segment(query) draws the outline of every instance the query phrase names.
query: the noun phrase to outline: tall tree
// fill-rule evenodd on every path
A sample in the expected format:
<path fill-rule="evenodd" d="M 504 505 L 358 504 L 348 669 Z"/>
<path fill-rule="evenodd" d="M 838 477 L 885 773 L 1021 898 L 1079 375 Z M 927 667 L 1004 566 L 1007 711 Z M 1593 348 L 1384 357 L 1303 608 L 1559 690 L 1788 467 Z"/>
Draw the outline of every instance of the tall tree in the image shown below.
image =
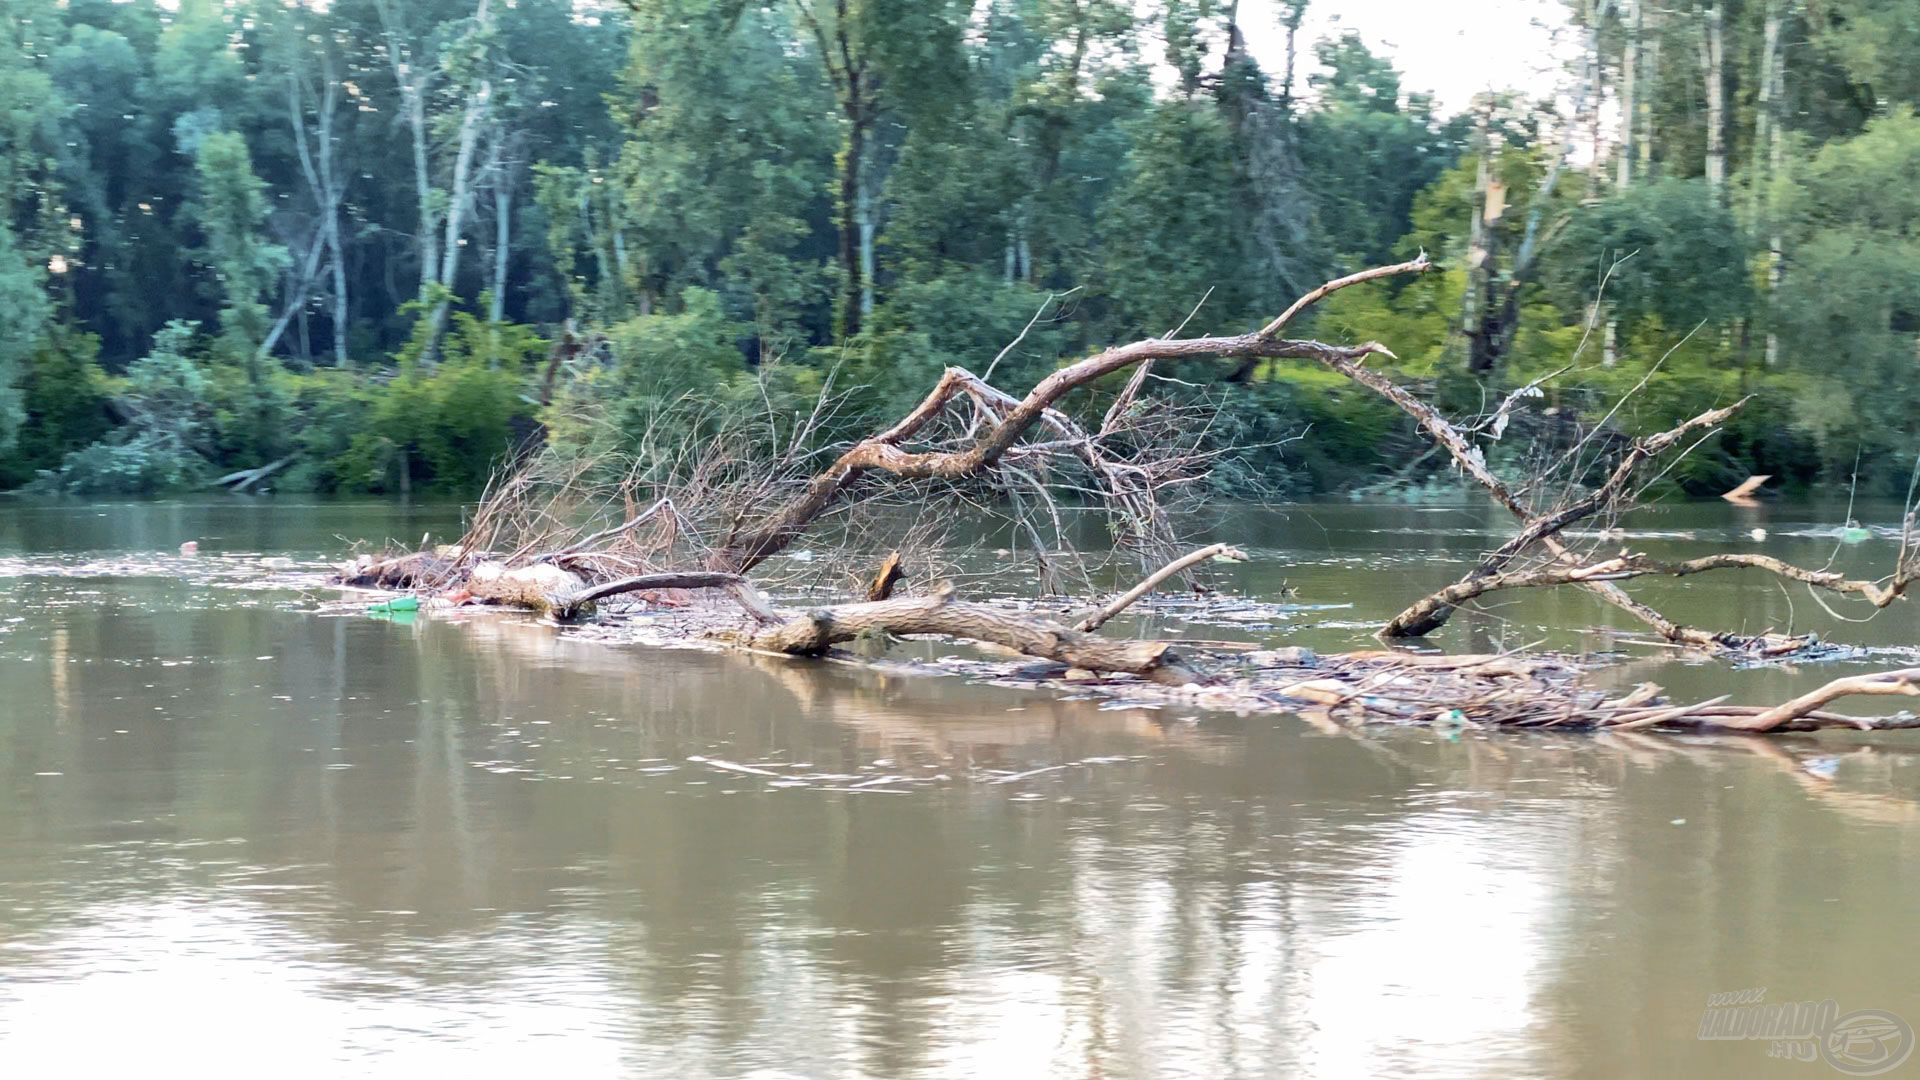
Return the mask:
<path fill-rule="evenodd" d="M 968 13 L 953 0 L 792 0 L 802 23 L 812 38 L 819 61 L 839 106 L 843 141 L 837 159 L 839 262 L 844 285 L 836 321 L 842 335 L 856 335 L 876 300 L 876 249 L 882 214 L 878 127 L 884 115 L 895 114 L 909 129 L 917 122 L 941 122 L 956 104 L 971 98 L 965 87 L 968 74 L 960 52 L 961 28 Z"/>
<path fill-rule="evenodd" d="M 1726 87 L 1724 19 L 1720 3 L 1707 2 L 1701 13 L 1700 49 L 1701 73 L 1706 89 L 1706 130 L 1705 173 L 1709 186 L 1718 194 L 1724 187 L 1727 174 L 1727 156 L 1726 145 L 1727 123 L 1725 101 Z"/>
<path fill-rule="evenodd" d="M 213 276 L 220 299 L 219 320 L 224 343 L 231 357 L 244 360 L 249 383 L 257 387 L 265 380 L 260 346 L 271 330 L 264 297 L 287 258 L 286 248 L 268 242 L 262 230 L 268 215 L 265 183 L 255 173 L 247 144 L 236 132 L 222 131 L 204 135 L 192 149 L 198 183 L 192 210 L 204 236 L 200 257 Z"/>

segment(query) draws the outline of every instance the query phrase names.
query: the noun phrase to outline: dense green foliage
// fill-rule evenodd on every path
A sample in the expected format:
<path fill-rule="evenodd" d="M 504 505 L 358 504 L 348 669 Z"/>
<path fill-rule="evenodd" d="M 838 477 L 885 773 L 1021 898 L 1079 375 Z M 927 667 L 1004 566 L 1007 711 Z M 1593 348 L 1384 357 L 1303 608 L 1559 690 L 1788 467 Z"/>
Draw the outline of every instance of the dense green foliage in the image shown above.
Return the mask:
<path fill-rule="evenodd" d="M 1249 55 L 1239 6 L 1206 0 L 1140 5 L 1111 0 L 331 0 L 73 0 L 0 6 L 0 487 L 150 494 L 281 461 L 275 486 L 371 492 L 469 491 L 528 437 L 635 441 L 677 406 L 759 402 L 791 414 L 832 386 L 831 435 L 866 430 L 916 400 L 947 365 L 963 365 L 1016 392 L 1099 345 L 1151 335 L 1245 331 L 1327 277 L 1427 250 L 1442 269 L 1421 279 L 1339 293 L 1299 327 L 1326 338 L 1386 341 L 1401 376 L 1468 413 L 1532 378 L 1569 368 L 1518 439 L 1571 418 L 1597 419 L 1644 383 L 1611 421 L 1628 434 L 1751 394 L 1754 403 L 1672 475 L 1704 490 L 1762 471 L 1800 485 L 1847 478 L 1902 485 L 1920 438 L 1920 16 L 1903 0 L 1685 0 L 1656 9 L 1637 0 L 1569 3 L 1564 92 L 1545 101 L 1490 94 L 1449 116 L 1354 34 L 1297 44 L 1297 76 Z M 1223 492 L 1422 488 L 1438 466 L 1397 411 L 1323 371 L 1261 364 L 1230 384 L 1199 362 L 1161 390 L 1211 401 Z M 1260 9 L 1294 34 L 1305 2 Z"/>

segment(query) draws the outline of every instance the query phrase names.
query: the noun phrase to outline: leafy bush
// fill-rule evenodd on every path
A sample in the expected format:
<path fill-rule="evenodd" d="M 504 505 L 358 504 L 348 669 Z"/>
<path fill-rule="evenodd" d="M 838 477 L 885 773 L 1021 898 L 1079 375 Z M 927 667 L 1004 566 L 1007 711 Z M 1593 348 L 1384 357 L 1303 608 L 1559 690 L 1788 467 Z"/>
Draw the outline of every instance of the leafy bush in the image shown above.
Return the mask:
<path fill-rule="evenodd" d="M 97 364 L 98 339 L 92 335 L 58 331 L 27 356 L 20 385 L 20 404 L 25 418 L 11 452 L 0 454 L 0 487 L 15 487 L 30 481 L 40 472 L 57 469 L 66 455 L 103 437 L 112 425 L 108 412 L 109 381 Z"/>
<path fill-rule="evenodd" d="M 206 373 L 190 354 L 194 331 L 192 325 L 175 320 L 156 334 L 150 354 L 131 364 L 118 389 L 123 409 L 129 414 L 129 422 L 90 446 L 68 454 L 47 484 L 68 493 L 132 495 L 152 494 L 188 486 L 204 477 L 208 464 L 204 454 L 213 418 L 208 402 L 210 382 Z"/>

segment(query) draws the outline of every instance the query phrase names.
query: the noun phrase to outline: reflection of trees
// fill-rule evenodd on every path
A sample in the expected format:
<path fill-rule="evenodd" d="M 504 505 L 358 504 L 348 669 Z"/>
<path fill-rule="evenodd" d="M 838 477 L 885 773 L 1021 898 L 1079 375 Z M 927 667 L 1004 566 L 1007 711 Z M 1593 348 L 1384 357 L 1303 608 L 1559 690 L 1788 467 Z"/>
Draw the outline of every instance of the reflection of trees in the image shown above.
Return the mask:
<path fill-rule="evenodd" d="M 144 612 L 62 609 L 69 656 L 97 658 L 69 678 L 63 724 L 39 703 L 5 727 L 11 812 L 0 816 L 0 874 L 18 899 L 3 936 L 73 943 L 103 909 L 203 908 L 257 950 L 297 950 L 333 997 L 519 1001 L 529 1009 L 476 1009 L 470 1022 L 533 1029 L 586 1015 L 621 1042 L 635 1070 L 735 1075 L 761 1067 L 830 1073 L 1151 1072 L 1175 1060 L 1206 1076 L 1460 1067 L 1459 1072 L 1648 1074 L 1664 1071 L 1652 1033 L 1692 1026 L 1705 992 L 1766 984 L 1898 1009 L 1872 913 L 1821 907 L 1826 892 L 1880 905 L 1911 892 L 1911 751 L 1822 740 L 1743 741 L 1431 732 L 1130 711 L 916 675 L 727 655 L 610 647 L 504 619 L 413 625 L 157 606 Z M 748 764 L 807 762 L 802 776 L 909 776 L 909 795 L 788 789 L 688 762 L 694 754 Z M 51 702 L 49 663 L 0 665 L 7 701 Z M 186 668 L 130 663 L 159 656 L 200 658 Z M 22 780 L 49 766 L 67 771 L 58 785 Z M 1004 785 L 998 776 L 1081 762 Z"/>

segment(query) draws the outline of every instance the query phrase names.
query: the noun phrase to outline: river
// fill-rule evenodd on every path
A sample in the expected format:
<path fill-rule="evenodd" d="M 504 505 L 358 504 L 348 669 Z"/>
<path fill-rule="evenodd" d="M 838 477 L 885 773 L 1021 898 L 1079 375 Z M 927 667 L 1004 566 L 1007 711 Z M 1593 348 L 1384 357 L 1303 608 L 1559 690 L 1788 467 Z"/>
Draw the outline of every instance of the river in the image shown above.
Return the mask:
<path fill-rule="evenodd" d="M 1141 708 L 853 667 L 607 644 L 514 618 L 382 620 L 324 605 L 338 594 L 260 583 L 340 556 L 350 542 L 456 532 L 455 508 L 288 502 L 0 506 L 0 1076 L 108 1076 L 176 1065 L 202 1076 L 1147 1077 L 1846 1076 L 1767 1041 L 1699 1039 L 1709 995 L 1764 988 L 1765 1002 L 1824 1000 L 1920 1022 L 1912 920 L 1920 904 L 1920 733 L 1752 739 L 1335 729 L 1300 719 Z M 1366 646 L 1368 626 L 1459 571 L 1503 523 L 1482 509 L 1326 504 L 1224 514 L 1216 529 L 1257 556 L 1231 572 L 1234 589 L 1290 605 L 1234 626 L 1166 624 L 1170 631 L 1335 649 Z M 1733 574 L 1633 585 L 1684 621 L 1743 630 L 1793 629 L 1874 648 L 1856 662 L 1740 669 L 1675 653 L 1574 591 L 1535 595 L 1457 620 L 1434 644 L 1457 650 L 1544 645 L 1610 657 L 1606 680 L 1662 682 L 1678 696 L 1771 701 L 1851 671 L 1913 664 L 1920 620 L 1905 602 L 1870 623 L 1842 622 L 1799 588 Z M 1894 538 L 1836 544 L 1845 504 L 1774 504 L 1756 510 L 1689 504 L 1633 517 L 1621 542 L 1656 554 L 1755 549 L 1874 576 L 1892 563 Z M 1898 508 L 1861 505 L 1863 524 L 1893 526 Z"/>

